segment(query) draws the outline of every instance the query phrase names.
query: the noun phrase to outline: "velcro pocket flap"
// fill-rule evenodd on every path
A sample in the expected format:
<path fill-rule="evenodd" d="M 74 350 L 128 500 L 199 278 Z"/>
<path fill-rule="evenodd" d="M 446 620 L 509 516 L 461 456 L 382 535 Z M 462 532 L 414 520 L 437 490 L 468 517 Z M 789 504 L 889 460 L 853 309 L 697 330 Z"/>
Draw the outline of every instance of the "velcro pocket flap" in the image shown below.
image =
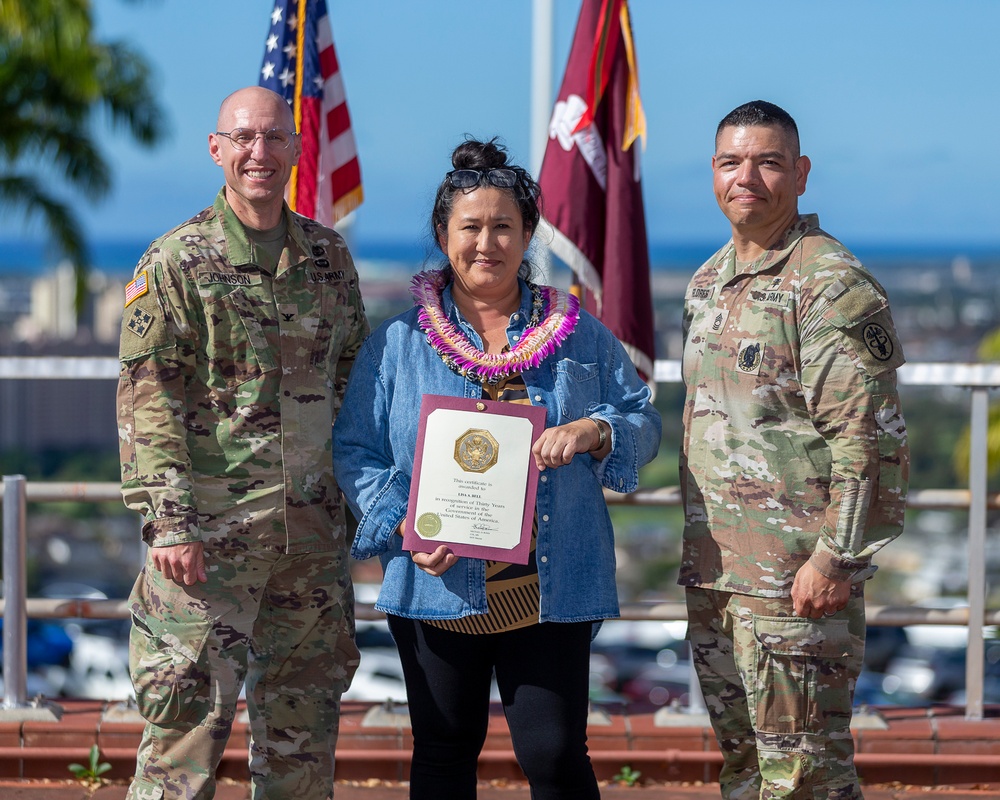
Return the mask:
<path fill-rule="evenodd" d="M 754 635 L 762 648 L 777 654 L 831 658 L 847 657 L 851 652 L 851 638 L 849 633 L 847 620 L 830 618 L 812 619 L 793 617 L 754 617 Z"/>
<path fill-rule="evenodd" d="M 822 293 L 829 305 L 821 315 L 837 328 L 846 329 L 855 326 L 882 310 L 888 307 L 888 302 L 869 281 L 862 281 L 849 286 L 838 280 Z"/>

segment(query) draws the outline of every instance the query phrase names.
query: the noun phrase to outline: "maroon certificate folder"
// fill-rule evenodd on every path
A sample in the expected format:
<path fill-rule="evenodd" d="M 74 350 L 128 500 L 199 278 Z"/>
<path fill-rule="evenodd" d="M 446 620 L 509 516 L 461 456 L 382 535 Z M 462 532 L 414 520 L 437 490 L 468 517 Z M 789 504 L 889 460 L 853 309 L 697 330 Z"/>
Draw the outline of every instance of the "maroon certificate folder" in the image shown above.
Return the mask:
<path fill-rule="evenodd" d="M 431 553 L 444 543 L 455 555 L 522 564 L 528 562 L 539 471 L 531 454 L 531 447 L 544 430 L 546 409 L 520 404 L 431 395 L 423 395 L 404 536 L 404 550 Z"/>

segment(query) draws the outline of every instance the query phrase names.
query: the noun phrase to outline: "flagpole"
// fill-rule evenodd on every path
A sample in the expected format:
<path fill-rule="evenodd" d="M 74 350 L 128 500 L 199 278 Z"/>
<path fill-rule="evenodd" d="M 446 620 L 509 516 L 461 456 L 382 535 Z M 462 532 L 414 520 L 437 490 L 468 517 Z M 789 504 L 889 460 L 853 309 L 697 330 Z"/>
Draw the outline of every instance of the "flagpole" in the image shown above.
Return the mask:
<path fill-rule="evenodd" d="M 539 174 L 548 139 L 548 129 L 553 103 L 553 52 L 554 0 L 533 0 L 532 15 L 532 60 L 529 144 L 531 174 L 537 179 Z M 546 244 L 539 242 L 536 251 L 535 264 L 538 270 L 537 281 L 546 285 L 551 282 L 551 254 Z"/>

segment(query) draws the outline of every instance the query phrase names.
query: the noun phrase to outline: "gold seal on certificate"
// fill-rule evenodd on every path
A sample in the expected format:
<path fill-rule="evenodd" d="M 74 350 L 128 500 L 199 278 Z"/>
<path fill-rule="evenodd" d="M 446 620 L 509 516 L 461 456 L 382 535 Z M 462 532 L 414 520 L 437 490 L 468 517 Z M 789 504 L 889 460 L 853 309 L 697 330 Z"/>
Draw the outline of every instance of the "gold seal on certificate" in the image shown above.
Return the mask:
<path fill-rule="evenodd" d="M 454 459 L 464 470 L 469 472 L 484 473 L 497 463 L 499 455 L 499 445 L 495 438 L 487 430 L 475 429 L 469 429 L 456 441 Z"/>
<path fill-rule="evenodd" d="M 424 513 L 417 519 L 417 530 L 422 536 L 429 537 L 434 537 L 441 531 L 441 520 L 435 513 Z"/>
<path fill-rule="evenodd" d="M 538 474 L 530 448 L 544 430 L 546 409 L 527 405 L 431 395 L 423 396 L 406 521 L 403 547 L 409 551 L 430 552 L 445 544 L 455 555 L 524 564 L 529 556 Z"/>

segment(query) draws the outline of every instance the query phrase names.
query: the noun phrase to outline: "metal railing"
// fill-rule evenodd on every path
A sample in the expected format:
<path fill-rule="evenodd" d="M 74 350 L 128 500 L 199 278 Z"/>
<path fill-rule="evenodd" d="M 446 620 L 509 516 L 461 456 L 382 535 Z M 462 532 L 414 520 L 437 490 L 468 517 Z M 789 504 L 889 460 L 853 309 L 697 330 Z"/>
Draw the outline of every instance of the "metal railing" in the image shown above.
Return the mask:
<path fill-rule="evenodd" d="M 966 720 L 982 720 L 984 696 L 984 625 L 1000 625 L 1000 610 L 986 611 L 986 551 L 987 509 L 1000 509 L 1000 494 L 987 492 L 987 432 L 990 389 L 1000 388 L 1000 364 L 919 363 L 904 365 L 899 371 L 900 385 L 932 387 L 960 387 L 971 392 L 970 420 L 971 436 L 969 489 L 911 491 L 907 508 L 961 510 L 969 513 L 968 607 L 947 610 L 891 606 L 867 608 L 868 624 L 887 626 L 920 624 L 968 626 L 968 640 L 966 666 Z M 127 604 L 120 600 L 47 600 L 26 598 L 26 503 L 73 500 L 85 502 L 112 502 L 121 499 L 117 483 L 28 483 L 23 476 L 4 476 L 3 500 L 4 601 L 0 601 L 0 613 L 4 618 L 3 640 L 4 708 L 20 708 L 26 706 L 26 621 L 28 617 L 73 618 L 125 618 L 128 614 Z M 117 379 L 119 362 L 110 358 L 34 358 L 0 357 L 0 379 Z M 623 604 L 622 620 L 685 620 L 687 614 L 683 603 Z M 663 487 L 622 495 L 605 493 L 610 504 L 680 506 L 679 487 Z M 656 361 L 654 378 L 657 383 L 681 382 L 680 361 Z M 381 617 L 370 605 L 359 604 L 357 612 L 361 619 Z"/>

